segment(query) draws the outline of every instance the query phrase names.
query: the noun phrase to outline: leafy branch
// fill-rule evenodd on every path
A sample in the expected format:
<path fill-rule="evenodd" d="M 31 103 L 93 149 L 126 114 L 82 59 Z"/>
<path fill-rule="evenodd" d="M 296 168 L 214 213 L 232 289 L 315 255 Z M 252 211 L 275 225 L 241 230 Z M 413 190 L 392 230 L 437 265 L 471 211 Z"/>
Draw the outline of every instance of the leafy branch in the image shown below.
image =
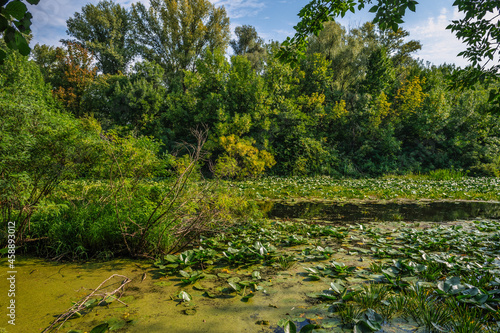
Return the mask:
<path fill-rule="evenodd" d="M 31 33 L 31 19 L 33 18 L 32 14 L 28 11 L 26 4 L 19 0 L 10 1 L 8 0 L 0 0 L 0 34 L 3 34 L 3 38 L 7 47 L 13 50 L 18 50 L 22 55 L 27 56 L 31 51 L 26 37 Z M 2 64 L 7 55 L 5 51 L 0 48 L 0 64 Z M 40 0 L 26 0 L 26 2 L 32 5 L 38 4 Z"/>

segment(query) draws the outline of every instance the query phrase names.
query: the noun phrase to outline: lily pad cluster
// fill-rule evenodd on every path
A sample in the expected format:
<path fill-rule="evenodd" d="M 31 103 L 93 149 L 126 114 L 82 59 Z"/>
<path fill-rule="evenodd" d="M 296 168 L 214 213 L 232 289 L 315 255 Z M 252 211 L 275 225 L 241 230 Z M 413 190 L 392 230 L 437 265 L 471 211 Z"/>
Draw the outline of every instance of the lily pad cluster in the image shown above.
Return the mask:
<path fill-rule="evenodd" d="M 246 197 L 258 200 L 283 200 L 287 201 L 300 200 L 333 200 L 356 199 L 415 199 L 492 200 L 500 201 L 500 179 L 493 177 L 480 177 L 476 178 L 464 177 L 457 179 L 437 179 L 426 176 L 389 176 L 373 179 L 339 179 L 326 176 L 320 177 L 269 177 L 228 184 L 233 188 L 238 188 Z"/>
<path fill-rule="evenodd" d="M 335 262 L 305 268 L 310 280 L 329 282 L 328 290 L 307 295 L 312 298 L 330 305 L 331 317 L 340 317 L 344 328 L 350 328 L 357 332 L 374 332 L 380 330 L 384 325 L 389 326 L 394 318 L 400 318 L 426 331 L 439 332 L 497 332 L 500 328 L 500 250 L 498 245 L 500 221 L 477 221 L 473 223 L 456 223 L 447 226 L 441 225 L 426 228 L 404 227 L 398 230 L 384 230 L 362 226 L 351 229 L 351 248 L 362 240 L 363 248 L 369 248 L 368 253 L 373 260 L 369 268 L 351 266 L 347 267 Z M 348 248 L 349 244 L 343 243 L 344 247 Z"/>

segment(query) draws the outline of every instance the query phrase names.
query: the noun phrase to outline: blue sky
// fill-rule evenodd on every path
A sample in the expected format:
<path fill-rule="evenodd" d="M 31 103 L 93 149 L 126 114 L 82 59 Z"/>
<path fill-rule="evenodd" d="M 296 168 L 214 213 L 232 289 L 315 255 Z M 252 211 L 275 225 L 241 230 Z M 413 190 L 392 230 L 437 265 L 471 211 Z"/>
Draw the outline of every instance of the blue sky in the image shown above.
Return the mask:
<path fill-rule="evenodd" d="M 461 16 L 452 5 L 453 0 L 420 0 L 415 13 L 409 12 L 405 18 L 404 28 L 410 32 L 410 39 L 419 40 L 424 47 L 414 56 L 437 65 L 444 63 L 454 63 L 459 66 L 464 66 L 468 64 L 463 58 L 455 56 L 466 47 L 451 33 L 445 28 L 452 19 L 456 19 Z M 210 0 L 216 5 L 225 7 L 231 22 L 231 30 L 234 35 L 234 28 L 244 24 L 254 26 L 261 37 L 266 41 L 274 40 L 281 41 L 295 33 L 293 27 L 298 21 L 298 12 L 309 0 Z M 66 20 L 71 17 L 87 3 L 97 4 L 99 0 L 42 0 L 39 4 L 30 8 L 33 15 L 33 45 L 37 43 L 60 46 L 59 40 L 66 38 Z M 346 29 L 355 28 L 372 19 L 374 15 L 365 10 L 359 13 L 346 15 L 343 19 L 338 20 Z M 130 7 L 131 3 L 140 1 L 147 5 L 148 0 L 114 0 L 127 8 Z"/>

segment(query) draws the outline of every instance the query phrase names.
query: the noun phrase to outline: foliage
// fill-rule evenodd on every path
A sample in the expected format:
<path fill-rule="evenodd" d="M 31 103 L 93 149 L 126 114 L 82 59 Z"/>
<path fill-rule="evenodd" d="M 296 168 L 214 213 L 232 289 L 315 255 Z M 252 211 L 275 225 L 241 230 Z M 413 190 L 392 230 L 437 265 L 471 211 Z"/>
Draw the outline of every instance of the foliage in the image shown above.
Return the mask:
<path fill-rule="evenodd" d="M 410 81 L 406 81 L 403 85 L 397 92 L 395 97 L 395 101 L 396 115 L 402 118 L 407 117 L 418 112 L 423 105 L 424 100 L 427 96 L 422 90 L 422 83 L 426 83 L 421 81 L 419 77 L 415 77 Z"/>
<path fill-rule="evenodd" d="M 464 83 L 469 85 L 479 81 L 499 79 L 500 65 L 494 63 L 500 55 L 500 29 L 497 23 L 500 12 L 500 4 L 496 1 L 489 0 L 489 1 L 474 2 L 458 0 L 452 4 L 458 8 L 459 12 L 465 13 L 465 17 L 458 20 L 453 20 L 447 28 L 456 34 L 457 38 L 461 39 L 467 45 L 467 49 L 458 54 L 470 61 L 471 65 L 463 72 L 454 76 L 459 79 L 454 86 L 459 86 Z M 497 89 L 490 91 L 490 101 L 498 101 L 500 93 Z"/>
<path fill-rule="evenodd" d="M 499 200 L 499 178 L 489 177 L 462 177 L 463 173 L 456 170 L 441 170 L 432 172 L 428 174 L 399 176 L 389 175 L 375 179 L 341 179 L 323 176 L 317 177 L 267 177 L 256 180 L 249 180 L 238 182 L 231 186 L 237 186 L 246 197 L 251 199 L 274 200 L 296 200 L 300 199 L 341 201 L 352 199 L 419 199 L 433 199 L 437 200 L 448 199 L 456 200 L 460 199 L 469 200 Z"/>
<path fill-rule="evenodd" d="M 254 27 L 247 25 L 235 27 L 235 35 L 237 36 L 237 40 L 231 40 L 230 45 L 233 49 L 235 55 L 244 55 L 252 63 L 252 67 L 258 72 L 262 70 L 264 62 L 266 56 L 266 52 L 263 39 L 259 37 Z"/>
<path fill-rule="evenodd" d="M 61 69 L 64 73 L 61 77 L 61 85 L 54 90 L 54 94 L 62 103 L 66 109 L 77 117 L 82 117 L 85 113 L 82 103 L 83 96 L 95 79 L 97 69 L 93 66 L 93 55 L 87 50 L 78 44 L 68 43 L 67 53 L 57 53 L 58 61 L 62 64 Z"/>
<path fill-rule="evenodd" d="M 64 60 L 68 54 L 64 48 L 45 45 L 36 44 L 33 49 L 31 55 L 32 60 L 37 64 L 44 78 L 45 83 L 49 84 L 52 89 L 56 89 L 62 85 L 62 78 L 64 74 Z"/>
<path fill-rule="evenodd" d="M 260 151 L 252 145 L 256 142 L 249 139 L 239 138 L 234 135 L 231 135 L 227 137 L 223 136 L 219 138 L 221 145 L 225 151 L 225 154 L 218 158 L 216 166 L 216 175 L 231 177 L 236 176 L 241 179 L 247 177 L 254 177 L 263 174 L 266 168 L 270 168 L 276 163 L 272 155 L 268 152 L 264 150 Z"/>
<path fill-rule="evenodd" d="M 119 72 L 126 73 L 128 64 L 132 61 L 135 54 L 131 37 L 132 26 L 129 12 L 118 4 L 108 0 L 102 0 L 97 5 L 89 4 L 82 7 L 81 13 L 77 12 L 74 17 L 67 19 L 67 33 L 72 39 L 62 41 L 67 45 L 69 43 L 78 44 L 93 53 L 98 63 L 99 70 L 106 74 L 116 74 Z"/>
<path fill-rule="evenodd" d="M 30 48 L 28 44 L 27 38 L 30 33 L 32 14 L 28 11 L 25 3 L 20 0 L 3 0 L 0 4 L 0 34 L 2 35 L 6 45 L 10 50 L 18 50 L 20 54 L 27 56 L 30 52 Z M 6 58 L 8 53 L 0 47 L 0 65 L 2 65 Z M 32 5 L 38 4 L 40 0 L 26 0 L 26 2 Z"/>
<path fill-rule="evenodd" d="M 86 110 L 91 110 L 100 121 L 105 130 L 113 129 L 121 133 L 130 133 L 146 135 L 161 138 L 163 133 L 159 123 L 161 119 L 161 111 L 164 106 L 164 98 L 166 94 L 166 89 L 162 83 L 164 72 L 162 68 L 156 64 L 145 61 L 136 63 L 129 75 L 118 74 L 98 76 L 87 89 L 82 97 L 82 102 Z"/>
<path fill-rule="evenodd" d="M 0 99 L 2 118 L 2 142 L 0 150 L 1 160 L 0 169 L 2 193 L 2 219 L 5 226 L 8 220 L 16 220 L 18 224 L 17 239 L 23 239 L 31 217 L 41 200 L 48 196 L 61 181 L 67 178 L 81 176 L 98 160 L 100 140 L 99 135 L 93 128 L 85 127 L 82 122 L 67 114 L 59 112 L 47 86 L 43 83 L 43 79 L 36 65 L 11 52 L 3 65 L 0 77 L 1 95 Z"/>
<path fill-rule="evenodd" d="M 170 0 L 152 0 L 148 9 L 140 2 L 132 5 L 132 20 L 135 27 L 133 39 L 142 57 L 147 60 L 157 62 L 165 71 L 165 75 L 171 88 L 180 82 L 174 82 L 176 75 L 180 75 L 183 70 L 194 70 L 197 59 L 204 54 L 206 50 L 225 49 L 229 40 L 229 20 L 223 7 L 216 7 L 207 0 L 188 0 L 184 1 Z"/>
<path fill-rule="evenodd" d="M 499 14 L 500 4 L 496 1 L 492 0 L 475 3 L 457 0 L 453 4 L 460 11 L 465 13 L 465 18 L 453 21 L 447 28 L 456 33 L 456 36 L 467 44 L 467 50 L 458 54 L 471 61 L 471 66 L 463 70 L 457 71 L 453 74 L 455 87 L 470 87 L 486 78 L 496 81 L 498 80 L 498 65 L 487 66 L 499 55 L 499 40 L 500 36 L 496 22 Z M 283 44 L 278 56 L 282 60 L 296 65 L 299 58 L 303 57 L 309 35 L 313 34 L 317 36 L 324 27 L 324 23 L 330 21 L 336 17 L 344 17 L 348 11 L 354 12 L 363 9 L 367 4 L 372 4 L 371 0 L 348 1 L 312 0 L 299 12 L 300 22 L 295 26 L 296 34 L 293 38 L 288 37 Z M 397 33 L 400 24 L 404 23 L 403 18 L 407 10 L 415 11 L 418 2 L 413 0 L 398 1 L 378 0 L 375 5 L 371 7 L 369 11 L 376 14 L 373 23 L 378 23 L 381 30 L 391 29 Z M 496 89 L 491 89 L 490 94 L 490 101 L 497 101 L 500 95 Z"/>
<path fill-rule="evenodd" d="M 471 170 L 470 175 L 494 175 L 500 164 L 496 157 L 500 152 L 500 126 L 494 105 L 488 103 L 491 88 L 498 88 L 498 81 L 462 89 L 450 89 L 447 81 L 456 68 L 448 65 L 432 66 L 412 59 L 411 54 L 422 46 L 408 38 L 408 32 L 398 28 L 394 31 L 382 30 L 370 22 L 348 31 L 336 22 L 325 22 L 320 32 L 306 36 L 307 44 L 303 58 L 293 66 L 276 60 L 282 46 L 276 42 L 264 45 L 252 26 L 238 27 L 232 44 L 235 55 L 230 58 L 223 53 L 230 36 L 224 9 L 199 0 L 179 2 L 158 0 L 148 9 L 140 4 L 135 4 L 131 14 L 135 23 L 133 41 L 141 50 L 144 61 L 136 64 L 128 73 L 110 74 L 97 73 L 90 63 L 79 67 L 76 52 L 35 45 L 34 59 L 66 108 L 79 117 L 91 113 L 100 121 L 105 132 L 111 130 L 123 137 L 146 135 L 162 142 L 161 153 L 175 153 L 179 142 L 193 143 L 188 129 L 206 125 L 210 130 L 206 148 L 209 154 L 200 169 L 207 175 L 212 169 L 229 178 L 252 176 L 264 173 L 283 176 L 296 175 L 318 175 L 368 177 L 386 174 L 423 173 L 439 169 Z M 72 24 L 87 17 L 99 20 L 113 8 L 126 15 L 120 7 L 109 1 L 96 6 L 89 5 L 72 19 Z M 413 2 L 401 2 L 399 10 Z M 193 31 L 187 28 L 201 20 Z M 347 9 L 355 2 L 346 2 Z"/>

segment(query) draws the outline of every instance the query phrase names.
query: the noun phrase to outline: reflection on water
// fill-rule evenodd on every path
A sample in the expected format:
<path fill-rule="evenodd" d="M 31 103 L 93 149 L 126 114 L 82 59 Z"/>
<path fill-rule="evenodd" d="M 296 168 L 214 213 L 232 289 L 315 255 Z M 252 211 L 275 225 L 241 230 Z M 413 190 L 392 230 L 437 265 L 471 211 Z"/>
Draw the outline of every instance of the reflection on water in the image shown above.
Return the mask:
<path fill-rule="evenodd" d="M 336 222 L 365 221 L 430 221 L 435 222 L 482 218 L 493 219 L 500 219 L 500 203 L 480 202 L 464 202 L 439 202 L 417 203 L 329 203 L 306 202 L 290 205 L 290 204 L 266 202 L 262 207 L 267 214 L 267 218 L 292 218 L 318 220 Z"/>

